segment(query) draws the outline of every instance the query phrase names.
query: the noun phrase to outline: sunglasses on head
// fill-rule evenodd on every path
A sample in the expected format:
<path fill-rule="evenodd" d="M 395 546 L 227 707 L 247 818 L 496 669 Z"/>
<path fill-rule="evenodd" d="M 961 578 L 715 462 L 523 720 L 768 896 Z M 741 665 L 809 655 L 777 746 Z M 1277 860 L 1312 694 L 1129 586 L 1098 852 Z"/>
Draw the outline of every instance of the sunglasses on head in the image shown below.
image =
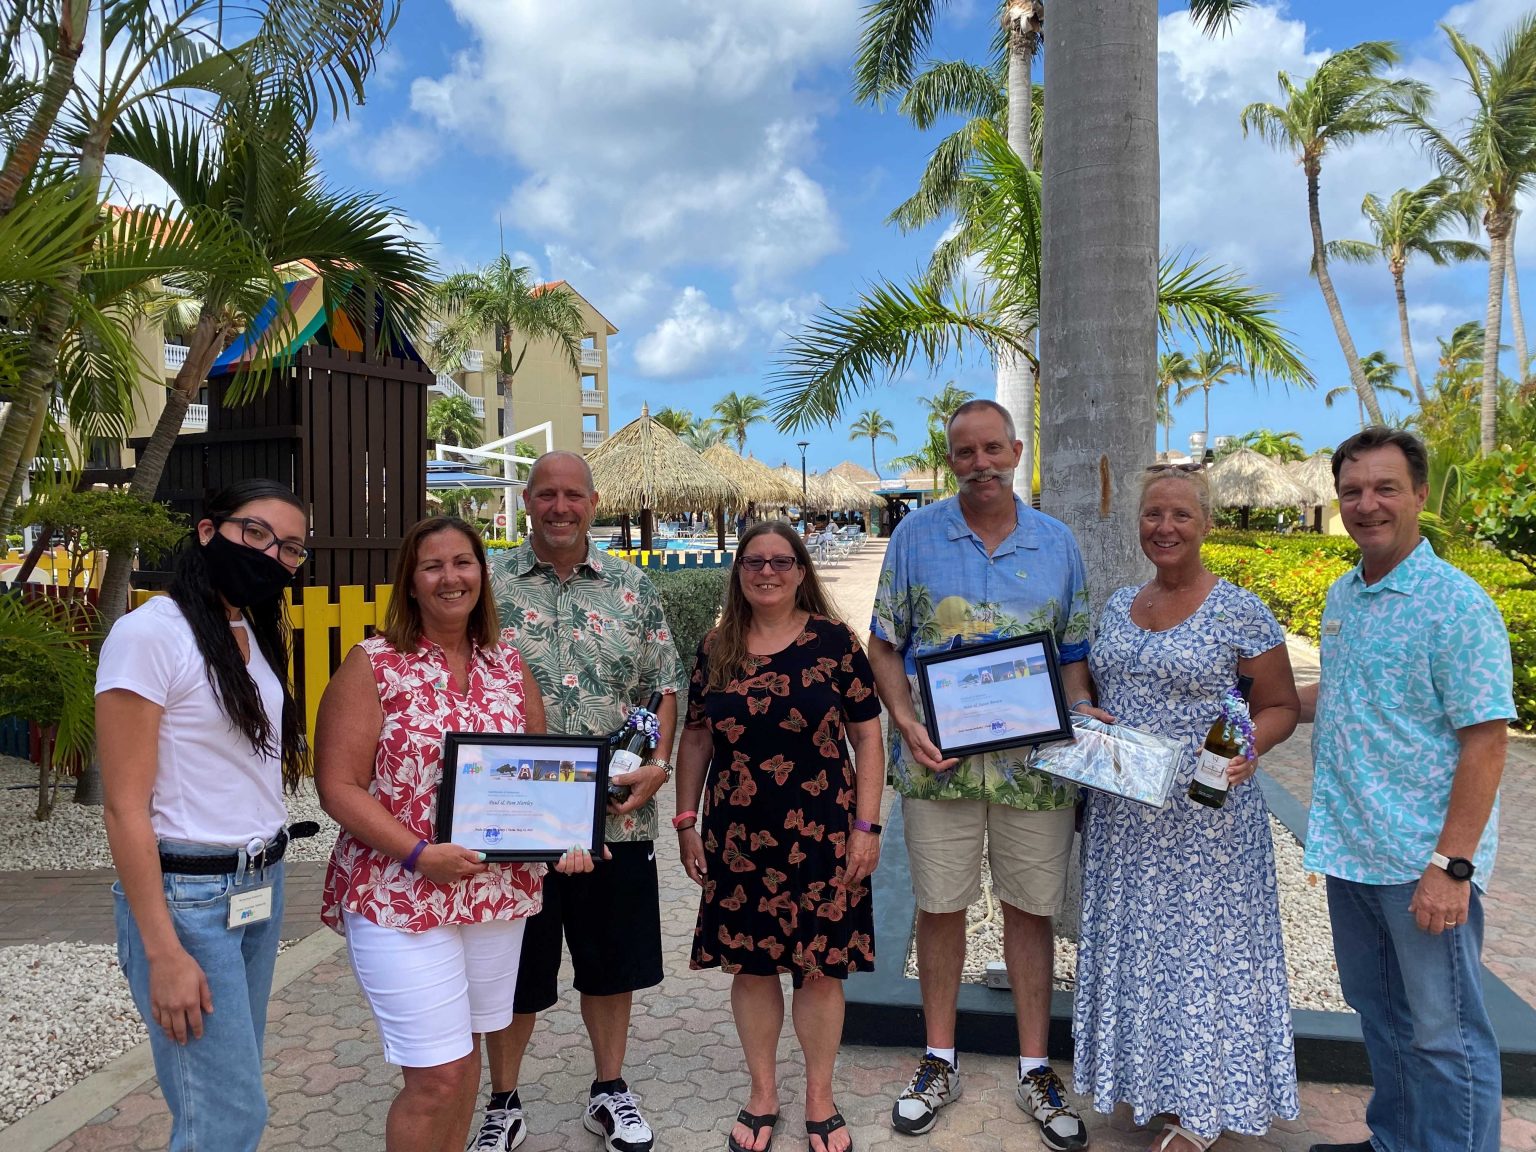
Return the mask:
<path fill-rule="evenodd" d="M 777 555 L 770 557 L 766 557 L 758 555 L 749 555 L 739 558 L 738 563 L 744 569 L 755 572 L 761 571 L 766 565 L 770 565 L 775 572 L 788 572 L 799 564 L 797 557 L 785 555 Z"/>
<path fill-rule="evenodd" d="M 1149 466 L 1144 470 L 1148 473 L 1156 473 L 1172 471 L 1184 473 L 1193 473 L 1201 471 L 1204 467 L 1203 463 L 1159 463 Z"/>

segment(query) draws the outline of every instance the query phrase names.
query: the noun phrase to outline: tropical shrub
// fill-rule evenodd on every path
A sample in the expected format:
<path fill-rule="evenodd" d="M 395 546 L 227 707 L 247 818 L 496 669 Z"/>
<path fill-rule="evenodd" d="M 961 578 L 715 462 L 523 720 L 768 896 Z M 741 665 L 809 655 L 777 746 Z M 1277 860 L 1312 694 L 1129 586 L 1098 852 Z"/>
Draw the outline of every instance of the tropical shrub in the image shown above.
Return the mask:
<path fill-rule="evenodd" d="M 1536 573 L 1536 443 L 1527 443 L 1515 448 L 1496 452 L 1463 466 L 1464 517 L 1477 537 Z"/>
<path fill-rule="evenodd" d="M 716 622 L 724 597 L 730 568 L 707 569 L 647 570 L 648 575 L 661 596 L 664 611 L 680 658 L 686 670 L 690 669 L 699 643 Z"/>

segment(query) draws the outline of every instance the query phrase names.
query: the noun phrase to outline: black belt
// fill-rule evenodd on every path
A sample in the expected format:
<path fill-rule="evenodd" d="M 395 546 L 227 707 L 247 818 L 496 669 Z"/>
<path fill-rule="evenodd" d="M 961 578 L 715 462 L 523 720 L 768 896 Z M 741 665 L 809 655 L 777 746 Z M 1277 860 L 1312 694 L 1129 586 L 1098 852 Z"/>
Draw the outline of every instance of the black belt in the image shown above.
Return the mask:
<path fill-rule="evenodd" d="M 219 875 L 236 872 L 242 861 L 246 861 L 249 871 L 264 868 L 281 860 L 290 841 L 315 836 L 320 829 L 316 821 L 301 821 L 283 829 L 259 857 L 248 858 L 245 852 L 239 851 L 217 856 L 190 856 L 161 852 L 159 858 L 162 873 L 189 875 Z"/>

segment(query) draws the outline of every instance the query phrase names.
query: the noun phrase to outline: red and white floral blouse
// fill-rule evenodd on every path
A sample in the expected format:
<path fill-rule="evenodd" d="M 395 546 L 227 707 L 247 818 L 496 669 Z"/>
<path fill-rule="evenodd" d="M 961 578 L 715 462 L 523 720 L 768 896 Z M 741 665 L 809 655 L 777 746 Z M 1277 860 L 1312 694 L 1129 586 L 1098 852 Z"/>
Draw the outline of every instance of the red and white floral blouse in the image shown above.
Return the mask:
<path fill-rule="evenodd" d="M 505 632 L 501 643 L 489 649 L 476 647 L 469 660 L 468 692 L 455 692 L 443 649 L 425 638 L 415 653 L 399 653 L 380 635 L 360 644 L 370 661 L 382 709 L 382 723 L 370 791 L 412 834 L 433 843 L 444 734 L 451 731 L 522 732 L 525 726 L 524 663 Z M 526 917 L 540 911 L 544 865 L 491 865 L 483 873 L 452 884 L 438 884 L 404 868 L 400 861 L 376 851 L 343 830 L 332 853 L 324 883 L 321 915 L 324 923 L 339 933 L 344 909 L 382 926 L 413 933 L 440 926 Z"/>

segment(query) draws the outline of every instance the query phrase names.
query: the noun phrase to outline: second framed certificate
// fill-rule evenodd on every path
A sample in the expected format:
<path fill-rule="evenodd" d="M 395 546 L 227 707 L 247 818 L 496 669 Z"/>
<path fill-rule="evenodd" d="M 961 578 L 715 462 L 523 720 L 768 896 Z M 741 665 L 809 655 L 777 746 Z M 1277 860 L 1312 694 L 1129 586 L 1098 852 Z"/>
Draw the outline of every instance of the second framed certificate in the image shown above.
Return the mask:
<path fill-rule="evenodd" d="M 609 751 L 606 737 L 453 732 L 445 737 L 442 780 L 439 788 L 436 841 L 484 852 L 490 862 L 555 861 L 568 849 L 578 846 L 598 854 L 603 846 Z"/>
<path fill-rule="evenodd" d="M 1043 631 L 916 657 L 917 673 L 929 735 L 945 758 L 1071 739 L 1072 727 L 1063 691 L 1054 635 Z"/>

